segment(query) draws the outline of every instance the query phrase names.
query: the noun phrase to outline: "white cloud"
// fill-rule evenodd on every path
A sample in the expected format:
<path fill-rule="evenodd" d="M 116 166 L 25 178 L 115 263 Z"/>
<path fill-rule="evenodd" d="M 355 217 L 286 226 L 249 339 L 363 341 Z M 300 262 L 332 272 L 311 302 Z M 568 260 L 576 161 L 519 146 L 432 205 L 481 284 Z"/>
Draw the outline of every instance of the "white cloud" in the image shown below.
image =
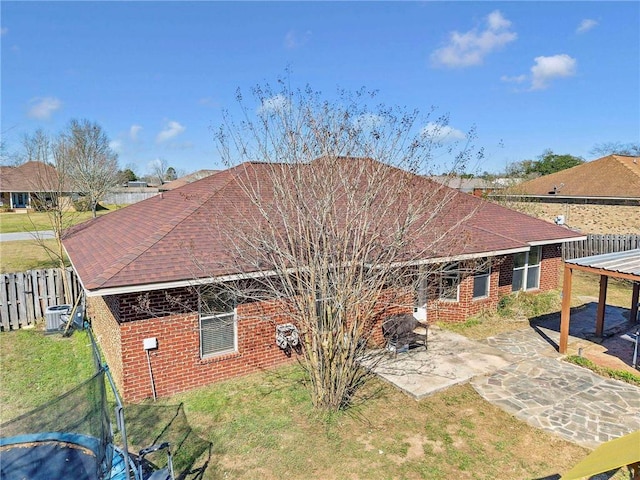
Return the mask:
<path fill-rule="evenodd" d="M 450 143 L 460 140 L 464 140 L 466 137 L 465 133 L 460 130 L 454 128 L 447 125 L 431 122 L 429 122 L 421 131 L 421 136 L 429 137 L 432 141 L 443 144 Z"/>
<path fill-rule="evenodd" d="M 300 47 L 307 43 L 311 37 L 311 31 L 308 30 L 301 35 L 293 30 L 290 30 L 285 36 L 284 40 L 284 44 L 287 49 L 292 49 Z"/>
<path fill-rule="evenodd" d="M 58 98 L 52 97 L 38 97 L 30 99 L 29 103 L 30 105 L 27 115 L 31 118 L 42 120 L 49 120 L 53 114 L 62 107 L 62 103 Z"/>
<path fill-rule="evenodd" d="M 531 90 L 537 90 L 547 88 L 550 80 L 557 78 L 569 77 L 576 74 L 577 61 L 573 58 L 566 54 L 559 54 L 551 56 L 539 56 L 534 59 L 535 65 L 531 67 L 532 79 Z"/>
<path fill-rule="evenodd" d="M 289 108 L 290 103 L 286 96 L 282 94 L 278 94 L 274 96 L 263 100 L 261 105 L 258 110 L 258 113 L 263 114 L 267 114 L 273 112 L 281 112 Z"/>
<path fill-rule="evenodd" d="M 527 79 L 527 75 L 523 74 L 522 75 L 516 76 L 503 76 L 501 77 L 501 81 L 512 83 L 522 83 L 526 81 Z"/>
<path fill-rule="evenodd" d="M 129 135 L 132 141 L 138 141 L 138 136 L 139 132 L 144 128 L 142 126 L 134 124 L 130 128 Z"/>
<path fill-rule="evenodd" d="M 210 97 L 203 97 L 198 100 L 198 104 L 203 106 L 210 107 L 217 107 L 221 106 L 219 104 L 214 98 Z"/>
<path fill-rule="evenodd" d="M 449 43 L 443 47 L 434 51 L 431 55 L 431 60 L 434 65 L 452 68 L 473 66 L 482 64 L 485 56 L 511 42 L 517 39 L 517 34 L 510 30 L 511 22 L 503 16 L 500 11 L 495 10 L 486 17 L 486 28 L 480 31 L 476 28 L 464 33 L 454 31 L 450 33 Z"/>
<path fill-rule="evenodd" d="M 598 25 L 598 21 L 591 19 L 583 19 L 578 27 L 577 26 L 576 33 L 579 33 L 577 34 L 585 33 L 593 28 Z"/>
<path fill-rule="evenodd" d="M 4 36 L 4 35 L 8 34 L 9 30 L 7 27 L 4 27 L 0 28 L 0 35 Z"/>
<path fill-rule="evenodd" d="M 117 153 L 122 153 L 123 147 L 123 142 L 120 140 L 113 140 L 109 142 L 109 147 L 114 151 Z"/>
<path fill-rule="evenodd" d="M 179 135 L 187 129 L 179 123 L 175 121 L 169 121 L 164 129 L 157 135 L 156 140 L 159 143 L 161 143 L 171 139 Z"/>

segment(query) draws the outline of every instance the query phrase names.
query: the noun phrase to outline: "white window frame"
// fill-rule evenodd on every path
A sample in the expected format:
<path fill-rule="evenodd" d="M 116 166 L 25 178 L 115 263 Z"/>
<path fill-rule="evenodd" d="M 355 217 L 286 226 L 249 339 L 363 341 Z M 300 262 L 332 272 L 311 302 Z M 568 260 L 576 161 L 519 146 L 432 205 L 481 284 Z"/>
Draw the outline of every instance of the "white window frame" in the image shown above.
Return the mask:
<path fill-rule="evenodd" d="M 534 246 L 529 250 L 531 251 L 523 252 L 525 259 L 523 266 L 519 267 L 515 267 L 515 258 L 517 254 L 514 255 L 514 264 L 512 280 L 512 292 L 536 290 L 539 289 L 541 273 L 542 253 L 543 255 L 542 246 Z M 536 285 L 529 288 L 527 287 L 528 281 L 529 271 L 532 271 L 536 268 L 538 272 Z M 513 281 L 516 271 L 521 271 L 523 272 L 521 288 L 516 290 L 513 285 Z M 538 263 L 534 264 L 529 264 L 530 254 L 535 249 L 537 249 L 538 255 Z"/>
<path fill-rule="evenodd" d="M 458 261 L 442 265 L 439 274 L 439 282 L 438 297 L 440 301 L 449 302 L 459 302 L 461 277 L 460 272 L 460 265 Z M 444 279 L 449 278 L 453 279 L 455 276 L 455 298 L 443 296 L 443 294 L 451 290 L 444 286 Z"/>
<path fill-rule="evenodd" d="M 202 298 L 199 299 L 200 304 L 199 319 L 199 341 L 200 357 L 204 359 L 218 356 L 230 353 L 234 353 L 238 351 L 238 342 L 237 309 L 235 306 L 228 311 L 217 313 L 202 313 Z M 205 351 L 205 348 L 203 336 L 203 322 L 207 323 L 208 322 L 214 323 L 215 320 L 222 321 L 233 321 L 233 346 L 214 351 Z"/>
<path fill-rule="evenodd" d="M 487 259 L 480 263 L 478 267 L 479 271 L 473 277 L 473 281 L 472 300 L 478 300 L 488 298 L 490 295 L 491 283 L 490 279 L 492 270 L 491 259 Z M 481 280 L 487 283 L 486 284 L 484 295 L 479 296 L 475 296 L 476 282 Z"/>

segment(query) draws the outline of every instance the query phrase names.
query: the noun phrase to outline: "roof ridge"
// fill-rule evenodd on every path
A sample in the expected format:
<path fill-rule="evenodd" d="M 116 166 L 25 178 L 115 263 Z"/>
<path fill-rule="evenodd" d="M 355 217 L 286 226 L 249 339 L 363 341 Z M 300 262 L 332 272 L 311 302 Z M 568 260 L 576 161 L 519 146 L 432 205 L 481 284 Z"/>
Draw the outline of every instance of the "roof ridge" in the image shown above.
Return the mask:
<path fill-rule="evenodd" d="M 636 169 L 632 168 L 630 163 L 623 161 L 623 157 L 621 159 L 619 155 L 612 155 L 624 168 L 630 172 L 636 177 L 640 179 L 640 169 Z M 639 158 L 640 158 L 640 157 L 632 156 L 624 156 L 624 158 L 632 158 L 635 160 Z M 633 163 L 637 165 L 635 162 Z"/>
<path fill-rule="evenodd" d="M 171 221 L 159 228 L 142 243 L 135 246 L 128 252 L 123 255 L 112 265 L 102 273 L 96 277 L 95 282 L 98 287 L 102 285 L 150 249 L 164 238 L 206 203 L 209 199 L 227 186 L 231 181 L 237 177 L 237 173 L 231 174 L 231 178 L 217 189 L 209 193 L 204 197 L 200 197 L 201 201 L 199 203 L 185 209 L 178 215 L 176 215 L 176 220 Z M 169 192 L 162 192 L 160 196 L 168 194 L 172 195 L 182 189 L 191 186 L 196 182 L 191 183 Z M 234 171 L 238 167 L 247 163 L 243 163 L 233 168 L 219 173 L 230 172 Z M 202 178 L 204 180 L 213 176 Z"/>

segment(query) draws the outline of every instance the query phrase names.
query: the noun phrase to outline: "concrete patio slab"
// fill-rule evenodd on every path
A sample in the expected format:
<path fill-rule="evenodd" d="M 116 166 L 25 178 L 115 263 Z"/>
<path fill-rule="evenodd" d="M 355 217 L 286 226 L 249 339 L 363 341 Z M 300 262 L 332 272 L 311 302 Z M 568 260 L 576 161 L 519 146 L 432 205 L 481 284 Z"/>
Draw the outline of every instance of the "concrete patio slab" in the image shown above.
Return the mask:
<path fill-rule="evenodd" d="M 429 330 L 428 350 L 421 347 L 403 353 L 386 355 L 374 368 L 375 373 L 415 398 L 420 399 L 453 385 L 465 382 L 476 376 L 488 374 L 517 361 L 517 357 L 488 345 L 475 342 L 455 333 L 434 327 Z"/>

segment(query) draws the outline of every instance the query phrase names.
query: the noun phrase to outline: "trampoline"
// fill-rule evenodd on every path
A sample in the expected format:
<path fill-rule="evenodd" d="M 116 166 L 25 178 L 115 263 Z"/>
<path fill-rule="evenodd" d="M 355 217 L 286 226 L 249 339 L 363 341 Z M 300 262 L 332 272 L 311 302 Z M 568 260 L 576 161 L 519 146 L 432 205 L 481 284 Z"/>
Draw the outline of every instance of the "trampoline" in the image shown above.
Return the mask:
<path fill-rule="evenodd" d="M 92 334 L 88 331 L 93 349 L 96 372 L 93 376 L 64 394 L 33 410 L 0 425 L 0 480 L 122 480 L 165 479 L 174 477 L 170 450 L 167 442 L 142 449 L 135 460 L 128 452 L 123 407 L 107 366 L 102 365 Z M 166 468 L 148 472 L 142 471 L 144 456 L 159 450 L 166 451 L 168 464 Z M 107 380 L 116 401 L 115 424 L 120 434 L 122 449 L 114 445 L 112 425 L 107 402 L 105 380 Z"/>
<path fill-rule="evenodd" d="M 76 480 L 91 480 L 96 478 L 95 474 L 100 468 L 96 452 L 99 451 L 97 439 L 89 436 L 65 433 L 43 433 L 23 435 L 0 439 L 0 478 L 8 480 L 20 480 L 24 479 L 41 480 L 51 479 L 51 472 L 56 472 L 56 478 L 72 478 Z"/>

